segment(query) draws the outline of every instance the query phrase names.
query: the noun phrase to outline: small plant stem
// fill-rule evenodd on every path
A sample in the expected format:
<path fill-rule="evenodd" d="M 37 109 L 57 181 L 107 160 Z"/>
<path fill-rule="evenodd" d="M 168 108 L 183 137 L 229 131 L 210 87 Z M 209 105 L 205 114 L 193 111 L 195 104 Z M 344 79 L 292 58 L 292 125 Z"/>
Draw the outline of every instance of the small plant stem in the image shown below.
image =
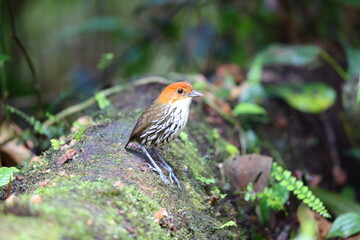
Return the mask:
<path fill-rule="evenodd" d="M 320 49 L 320 55 L 330 66 L 334 68 L 334 69 L 341 78 L 345 81 L 349 80 L 348 79 L 348 75 L 346 71 L 342 68 L 338 62 L 336 62 L 334 58 L 330 56 L 327 52 L 322 49 Z"/>
<path fill-rule="evenodd" d="M 22 54 L 23 54 L 28 65 L 30 69 L 34 84 L 35 93 L 37 98 L 39 114 L 42 118 L 44 116 L 43 101 L 42 103 L 41 91 L 40 82 L 37 76 L 36 70 L 35 68 L 32 60 L 26 49 L 18 37 L 16 33 L 16 31 L 14 17 L 13 11 L 10 3 L 9 0 L 6 0 L 6 2 L 10 19 L 10 26 L 11 36 L 20 50 Z"/>

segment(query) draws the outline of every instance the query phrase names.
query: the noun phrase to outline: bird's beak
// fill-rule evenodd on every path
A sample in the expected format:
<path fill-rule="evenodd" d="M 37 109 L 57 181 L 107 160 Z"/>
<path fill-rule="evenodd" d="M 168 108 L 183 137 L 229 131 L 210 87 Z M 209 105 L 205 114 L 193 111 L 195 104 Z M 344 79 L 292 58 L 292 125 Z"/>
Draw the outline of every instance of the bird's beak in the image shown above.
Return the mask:
<path fill-rule="evenodd" d="M 191 97 L 203 97 L 203 94 L 200 93 L 194 90 L 190 93 L 186 94 L 186 96 Z"/>

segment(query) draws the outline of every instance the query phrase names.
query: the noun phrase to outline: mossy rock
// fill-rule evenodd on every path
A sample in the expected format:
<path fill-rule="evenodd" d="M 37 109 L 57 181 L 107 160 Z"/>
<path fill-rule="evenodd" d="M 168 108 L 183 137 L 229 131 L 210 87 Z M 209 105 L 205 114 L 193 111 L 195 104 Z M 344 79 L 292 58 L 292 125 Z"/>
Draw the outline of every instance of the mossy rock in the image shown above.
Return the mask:
<path fill-rule="evenodd" d="M 150 170 L 143 153 L 129 152 L 123 148 L 140 111 L 135 108 L 107 112 L 97 119 L 95 124 L 85 131 L 81 141 L 70 147 L 78 152 L 75 158 L 58 167 L 56 161 L 66 150 L 49 150 L 42 156 L 43 165 L 35 164 L 24 168 L 20 174 L 24 179 L 14 181 L 13 190 L 19 199 L 12 202 L 4 202 L 0 207 L 0 236 L 6 236 L 6 239 L 240 239 L 239 227 L 221 228 L 219 227 L 233 218 L 219 214 L 222 202 L 212 205 L 209 200 L 209 187 L 199 180 L 216 177 L 217 160 L 210 147 L 200 147 L 206 151 L 199 152 L 197 145 L 212 141 L 211 131 L 199 121 L 191 121 L 186 134 L 161 151 L 162 155 L 173 168 L 182 185 L 181 191 L 174 185 L 166 185 L 156 173 Z M 169 215 L 165 223 L 159 224 L 153 215 L 161 209 L 166 209 Z M 202 135 L 202 143 L 194 141 L 193 134 Z"/>

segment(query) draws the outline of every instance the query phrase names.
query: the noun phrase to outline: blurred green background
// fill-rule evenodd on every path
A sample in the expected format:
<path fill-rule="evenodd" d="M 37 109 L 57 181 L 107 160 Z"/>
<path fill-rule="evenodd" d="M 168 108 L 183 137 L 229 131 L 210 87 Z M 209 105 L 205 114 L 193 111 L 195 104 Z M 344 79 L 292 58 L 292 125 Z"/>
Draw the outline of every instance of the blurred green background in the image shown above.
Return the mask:
<path fill-rule="evenodd" d="M 292 174 L 313 187 L 321 186 L 340 195 L 345 199 L 359 202 L 360 196 L 360 120 L 359 107 L 360 99 L 359 82 L 360 60 L 360 0 L 256 0 L 252 1 L 224 0 L 137 0 L 130 1 L 104 0 L 0 0 L 0 51 L 1 119 L 19 125 L 22 130 L 1 142 L 0 148 L 14 139 L 22 143 L 29 139 L 33 144 L 28 148 L 31 153 L 39 154 L 50 146 L 50 139 L 55 140 L 68 133 L 72 123 L 55 115 L 60 111 L 92 97 L 101 90 L 116 85 L 131 84 L 134 79 L 153 74 L 165 76 L 172 81 L 185 79 L 191 75 L 195 88 L 205 94 L 201 108 L 214 136 L 223 136 L 231 156 L 248 153 L 258 153 L 272 156 L 281 165 L 293 170 Z M 347 202 L 326 194 L 321 197 L 333 213 L 337 207 L 352 208 Z M 102 97 L 104 109 L 110 104 L 103 95 L 98 95 L 98 106 Z M 4 166 L 17 165 L 16 161 L 8 164 L 1 155 Z M 3 124 L 1 130 L 9 127 Z"/>
<path fill-rule="evenodd" d="M 77 94 L 105 86 L 111 81 L 152 73 L 158 74 L 172 72 L 188 73 L 199 72 L 211 77 L 219 64 L 233 63 L 247 70 L 257 53 L 274 43 L 291 44 L 314 44 L 325 49 L 346 68 L 348 64 L 346 54 L 359 53 L 359 12 L 360 2 L 355 0 L 302 1 L 278 0 L 236 1 L 237 0 L 211 1 L 193 0 L 189 1 L 151 0 L 118 1 L 114 0 L 76 0 L 52 1 L 46 0 L 28 1 L 20 0 L 6 1 L 2 0 L 1 5 L 1 56 L 7 55 L 11 58 L 1 64 L 2 78 L 6 78 L 7 89 L 10 98 L 17 107 L 30 107 L 37 104 L 34 95 L 34 82 L 27 61 L 11 37 L 15 31 L 18 38 L 24 46 L 34 65 L 41 88 L 42 100 L 47 103 L 52 102 L 60 97 L 62 93 Z M 104 53 L 111 53 L 111 65 L 104 69 L 98 65 Z M 12 15 L 7 2 L 11 5 Z"/>

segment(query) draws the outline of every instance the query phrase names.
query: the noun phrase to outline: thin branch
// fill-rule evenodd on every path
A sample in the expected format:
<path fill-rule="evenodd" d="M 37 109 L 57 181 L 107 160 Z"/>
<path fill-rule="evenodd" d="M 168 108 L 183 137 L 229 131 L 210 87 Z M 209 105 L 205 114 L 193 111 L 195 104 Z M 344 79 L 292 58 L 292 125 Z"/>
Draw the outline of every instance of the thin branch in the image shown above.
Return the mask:
<path fill-rule="evenodd" d="M 132 86 L 136 87 L 137 86 L 153 83 L 167 84 L 170 82 L 163 77 L 159 77 L 155 76 L 157 77 L 147 77 L 136 81 L 132 84 L 121 85 L 106 89 L 99 92 L 100 93 L 107 97 L 114 94 L 130 88 Z M 95 97 L 92 97 L 87 100 L 83 102 L 65 109 L 62 111 L 58 113 L 52 118 L 49 119 L 43 123 L 43 126 L 46 127 L 50 126 L 55 123 L 55 119 L 61 119 L 69 116 L 75 113 L 82 111 L 96 103 L 96 101 Z"/>
<path fill-rule="evenodd" d="M 6 119 L 9 119 L 9 115 L 7 111 L 3 107 L 7 104 L 8 98 L 9 93 L 7 88 L 6 75 L 5 60 L 4 62 L 0 67 L 0 78 L 3 98 L 2 102 L 2 106 L 0 109 L 0 123 Z M 5 43 L 5 36 L 4 38 L 6 26 L 5 23 L 5 2 L 1 2 L 0 11 L 0 54 L 4 54 L 6 48 Z"/>
<path fill-rule="evenodd" d="M 36 70 L 34 66 L 33 62 L 26 49 L 18 37 L 16 33 L 15 23 L 13 11 L 10 3 L 9 0 L 6 0 L 6 2 L 9 14 L 10 20 L 10 24 L 11 36 L 14 41 L 19 48 L 21 52 L 24 56 L 27 63 L 30 69 L 33 79 L 34 83 L 34 87 L 39 107 L 40 115 L 43 116 L 44 114 L 43 105 L 41 96 L 41 92 L 40 83 L 36 73 Z"/>
<path fill-rule="evenodd" d="M 348 75 L 347 72 L 343 69 L 339 63 L 335 61 L 336 60 L 327 53 L 327 52 L 322 49 L 320 49 L 320 56 L 332 67 L 333 67 L 337 74 L 345 81 L 349 80 L 348 79 Z"/>

